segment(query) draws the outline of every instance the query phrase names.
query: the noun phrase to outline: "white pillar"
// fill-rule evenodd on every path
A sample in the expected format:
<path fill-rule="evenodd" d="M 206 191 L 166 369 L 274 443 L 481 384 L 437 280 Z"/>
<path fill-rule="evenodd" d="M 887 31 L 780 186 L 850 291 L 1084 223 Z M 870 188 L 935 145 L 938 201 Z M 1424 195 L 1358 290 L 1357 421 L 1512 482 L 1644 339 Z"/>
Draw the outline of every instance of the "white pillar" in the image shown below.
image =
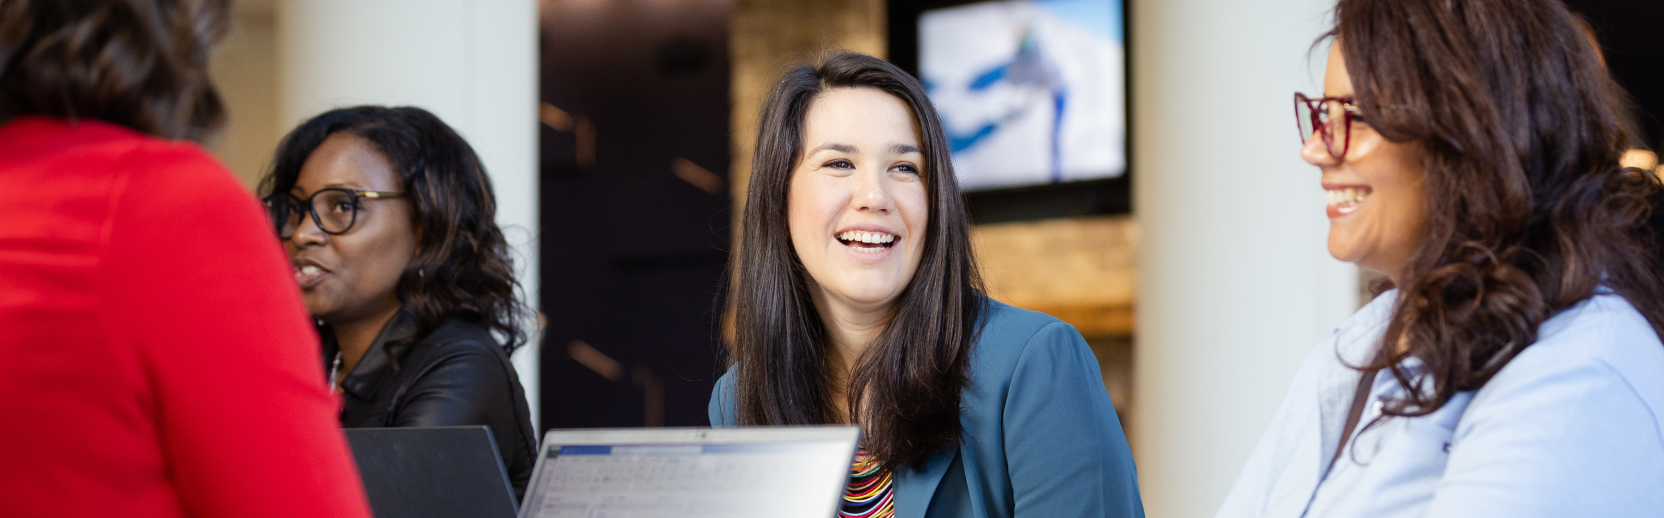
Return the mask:
<path fill-rule="evenodd" d="M 537 3 L 533 0 L 288 0 L 277 3 L 280 131 L 286 132 L 302 120 L 332 108 L 362 104 L 411 105 L 428 109 L 457 130 L 476 150 L 493 180 L 499 204 L 497 219 L 514 251 L 518 277 L 529 303 L 535 307 L 538 294 L 537 56 Z M 533 341 L 513 356 L 533 412 L 535 427 L 539 392 L 537 341 Z"/>
<path fill-rule="evenodd" d="M 1150 516 L 1190 518 L 1213 516 L 1284 394 L 1299 362 L 1314 344 L 1357 306 L 1357 269 L 1327 255 L 1325 202 L 1317 170 L 1301 161 L 1292 99 L 1295 90 L 1320 94 L 1326 46 L 1308 55 L 1312 42 L 1327 30 L 1333 0 L 1131 0 L 1134 209 L 1142 227 L 1132 440 L 1145 504 Z"/>

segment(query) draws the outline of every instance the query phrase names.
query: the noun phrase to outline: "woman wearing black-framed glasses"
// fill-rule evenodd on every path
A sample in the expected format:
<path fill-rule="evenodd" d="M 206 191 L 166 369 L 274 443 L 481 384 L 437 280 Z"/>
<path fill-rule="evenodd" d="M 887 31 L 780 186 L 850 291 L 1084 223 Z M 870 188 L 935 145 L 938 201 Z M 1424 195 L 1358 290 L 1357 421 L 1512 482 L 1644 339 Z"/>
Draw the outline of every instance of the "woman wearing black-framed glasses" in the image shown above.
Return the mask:
<path fill-rule="evenodd" d="M 534 462 L 535 444 L 529 409 L 509 356 L 524 340 L 524 307 L 519 300 L 506 243 L 494 220 L 495 200 L 490 181 L 471 147 L 440 119 L 419 108 L 366 106 L 329 111 L 304 123 L 285 138 L 261 190 L 272 227 L 290 256 L 293 274 L 324 341 L 322 360 L 330 388 L 344 400 L 339 422 L 346 427 L 489 425 L 516 493 L 522 493 Z"/>

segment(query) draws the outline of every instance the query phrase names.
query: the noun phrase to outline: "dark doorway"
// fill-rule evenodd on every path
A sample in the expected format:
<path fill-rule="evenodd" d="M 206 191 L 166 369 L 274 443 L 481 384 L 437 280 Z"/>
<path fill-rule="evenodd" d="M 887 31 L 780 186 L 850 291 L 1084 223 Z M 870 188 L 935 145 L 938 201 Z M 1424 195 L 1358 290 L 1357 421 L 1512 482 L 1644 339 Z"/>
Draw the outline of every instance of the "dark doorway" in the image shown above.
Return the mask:
<path fill-rule="evenodd" d="M 717 326 L 730 229 L 729 166 L 729 64 L 726 33 L 732 0 L 686 0 L 677 2 L 543 2 L 541 16 L 541 307 L 547 319 L 542 352 L 542 427 L 549 428 L 707 425 L 706 404 L 721 367 Z"/>

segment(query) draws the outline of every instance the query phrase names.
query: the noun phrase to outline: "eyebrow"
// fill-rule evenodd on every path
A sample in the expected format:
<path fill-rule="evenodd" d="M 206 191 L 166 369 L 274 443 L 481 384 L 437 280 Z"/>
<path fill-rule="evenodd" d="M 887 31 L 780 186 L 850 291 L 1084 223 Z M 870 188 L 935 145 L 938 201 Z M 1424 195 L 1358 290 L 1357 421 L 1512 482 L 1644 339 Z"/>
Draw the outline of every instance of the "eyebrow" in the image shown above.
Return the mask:
<path fill-rule="evenodd" d="M 835 143 L 828 143 L 818 146 L 811 150 L 808 154 L 812 155 L 820 152 L 824 150 L 829 150 L 853 154 L 858 152 L 858 148 L 855 146 L 847 144 Z"/>
<path fill-rule="evenodd" d="M 362 190 L 361 187 L 347 183 L 335 182 L 326 185 L 316 190 L 320 191 L 327 189 L 336 188 L 352 190 Z M 306 192 L 296 185 L 290 189 L 291 195 L 297 191 Z"/>
<path fill-rule="evenodd" d="M 809 156 L 824 150 L 829 150 L 853 154 L 858 153 L 858 148 L 852 145 L 839 143 L 828 143 L 816 147 L 808 152 Z M 919 146 L 908 144 L 895 144 L 890 147 L 891 154 L 923 153 Z"/>

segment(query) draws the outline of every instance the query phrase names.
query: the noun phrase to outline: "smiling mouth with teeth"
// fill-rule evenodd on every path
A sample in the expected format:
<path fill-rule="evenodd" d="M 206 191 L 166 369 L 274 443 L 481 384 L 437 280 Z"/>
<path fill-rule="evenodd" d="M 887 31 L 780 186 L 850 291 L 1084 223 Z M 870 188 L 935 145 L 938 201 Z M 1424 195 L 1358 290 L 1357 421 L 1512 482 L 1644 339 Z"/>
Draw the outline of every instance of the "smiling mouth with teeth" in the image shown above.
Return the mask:
<path fill-rule="evenodd" d="M 898 236 L 882 232 L 854 231 L 846 231 L 837 235 L 836 239 L 841 243 L 862 252 L 877 252 L 893 247 Z"/>
<path fill-rule="evenodd" d="M 304 265 L 298 265 L 293 268 L 293 274 L 296 282 L 301 285 L 303 290 L 309 289 L 318 282 L 320 282 L 320 278 L 327 272 L 318 266 L 309 264 Z"/>
<path fill-rule="evenodd" d="M 1340 215 L 1349 214 L 1357 210 L 1359 204 L 1372 194 L 1372 189 L 1368 187 L 1346 187 L 1326 190 L 1327 202 L 1333 213 Z"/>

